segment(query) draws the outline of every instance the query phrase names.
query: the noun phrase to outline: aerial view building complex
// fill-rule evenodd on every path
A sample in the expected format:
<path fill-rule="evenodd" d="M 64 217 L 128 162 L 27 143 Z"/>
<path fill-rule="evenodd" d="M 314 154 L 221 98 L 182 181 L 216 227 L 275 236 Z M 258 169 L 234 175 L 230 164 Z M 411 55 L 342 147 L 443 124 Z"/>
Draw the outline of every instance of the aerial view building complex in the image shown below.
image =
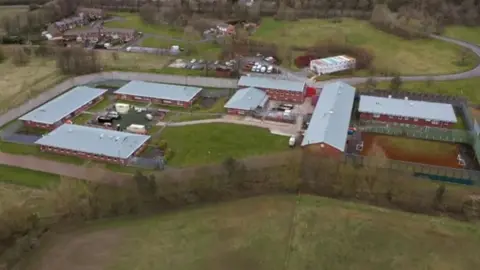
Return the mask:
<path fill-rule="evenodd" d="M 52 129 L 58 126 L 77 115 L 89 107 L 103 99 L 103 96 L 107 90 L 94 88 L 83 86 L 79 86 L 69 91 L 50 101 L 19 118 L 26 126 L 49 129 Z"/>
<path fill-rule="evenodd" d="M 114 93 L 118 99 L 127 100 L 147 102 L 172 106 L 190 107 L 197 98 L 198 98 L 202 88 L 196 87 L 175 85 L 158 83 L 154 83 L 139 81 L 131 81 L 116 91 Z"/>
<path fill-rule="evenodd" d="M 272 100 L 284 101 L 296 103 L 301 103 L 304 101 L 306 88 L 306 83 L 304 82 L 287 80 L 268 78 L 264 77 L 242 76 L 239 81 L 238 84 L 239 87 L 253 87 L 264 90 Z"/>
<path fill-rule="evenodd" d="M 304 135 L 302 146 L 312 151 L 331 156 L 336 157 L 340 156 L 345 150 L 352 111 L 355 95 L 355 88 L 343 82 L 336 82 L 325 85 L 320 95 L 308 127 Z"/>
<path fill-rule="evenodd" d="M 408 98 L 402 99 L 396 99 L 389 97 L 382 97 L 361 95 L 358 111 L 360 112 L 360 119 L 364 121 L 383 122 L 389 122 L 395 124 L 405 125 L 426 126 L 447 128 L 451 127 L 458 121 L 452 105 L 450 104 L 432 102 L 408 100 Z"/>
<path fill-rule="evenodd" d="M 150 136 L 89 127 L 71 124 L 64 124 L 36 141 L 35 144 L 40 146 L 40 150 L 52 152 L 59 154 L 78 156 L 84 158 L 125 165 L 130 157 L 137 155 L 145 148 L 150 138 Z"/>

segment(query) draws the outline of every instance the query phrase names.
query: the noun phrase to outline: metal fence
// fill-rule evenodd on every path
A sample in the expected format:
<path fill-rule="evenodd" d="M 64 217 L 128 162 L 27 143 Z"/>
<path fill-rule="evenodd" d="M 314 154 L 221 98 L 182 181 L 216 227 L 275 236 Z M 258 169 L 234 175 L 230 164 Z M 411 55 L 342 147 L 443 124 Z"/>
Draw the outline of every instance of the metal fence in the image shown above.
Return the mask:
<path fill-rule="evenodd" d="M 432 102 L 446 103 L 451 104 L 455 106 L 459 106 L 467 104 L 467 99 L 463 97 L 451 96 L 442 94 L 428 93 L 422 92 L 400 91 L 390 90 L 375 89 L 371 90 L 363 91 L 358 95 L 364 95 L 386 97 L 390 96 L 393 98 L 403 99 L 403 98 L 407 97 L 411 100 L 425 101 Z"/>
<path fill-rule="evenodd" d="M 357 128 L 363 132 L 377 133 L 395 136 L 404 136 L 419 139 L 442 141 L 446 142 L 459 143 L 463 143 L 473 145 L 474 143 L 471 133 L 467 131 L 463 130 L 446 129 L 430 127 L 416 127 L 394 126 L 377 126 L 374 125 L 370 126 L 361 126 Z"/>
<path fill-rule="evenodd" d="M 345 154 L 344 163 L 351 164 L 357 166 L 361 166 L 374 168 L 396 170 L 394 171 L 410 172 L 416 176 L 425 177 L 436 180 L 471 185 L 476 185 L 480 186 L 480 171 L 461 169 L 439 166 L 424 164 L 403 161 L 393 160 L 385 160 L 379 161 L 379 159 L 374 157 L 369 157 L 352 154 Z"/>

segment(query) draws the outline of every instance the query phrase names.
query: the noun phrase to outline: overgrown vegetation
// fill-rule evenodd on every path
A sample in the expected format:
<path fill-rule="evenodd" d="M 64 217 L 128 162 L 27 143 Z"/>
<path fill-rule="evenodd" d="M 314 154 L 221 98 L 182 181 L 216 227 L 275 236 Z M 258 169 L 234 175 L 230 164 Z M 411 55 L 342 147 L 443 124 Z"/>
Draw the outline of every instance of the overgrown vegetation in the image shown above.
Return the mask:
<path fill-rule="evenodd" d="M 2 205 L 0 224 L 1 261 L 9 265 L 16 263 L 23 252 L 30 250 L 42 233 L 55 224 L 65 222 L 82 221 L 108 217 L 154 212 L 200 203 L 224 201 L 242 197 L 276 193 L 312 194 L 328 197 L 362 201 L 381 206 L 434 215 L 446 215 L 463 220 L 477 220 L 480 216 L 477 199 L 474 195 L 479 188 L 454 185 L 444 185 L 414 177 L 404 172 L 383 168 L 382 164 L 389 161 L 378 160 L 376 169 L 327 159 L 306 151 L 302 152 L 292 151 L 265 157 L 251 158 L 242 162 L 228 157 L 221 165 L 213 165 L 175 170 L 168 170 L 160 174 L 147 176 L 137 173 L 133 181 L 124 182 L 119 185 L 109 186 L 65 180 L 52 190 L 48 204 L 55 206 L 47 217 L 39 216 L 21 204 L 15 203 Z"/>

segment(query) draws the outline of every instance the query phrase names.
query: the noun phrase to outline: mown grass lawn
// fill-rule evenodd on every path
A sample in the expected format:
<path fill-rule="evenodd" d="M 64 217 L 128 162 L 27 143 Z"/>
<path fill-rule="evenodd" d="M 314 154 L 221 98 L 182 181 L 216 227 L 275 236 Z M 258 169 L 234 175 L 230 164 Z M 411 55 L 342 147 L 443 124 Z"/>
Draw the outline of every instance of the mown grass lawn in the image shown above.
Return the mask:
<path fill-rule="evenodd" d="M 266 196 L 192 208 L 145 219 L 129 220 L 124 219 L 98 223 L 86 230 L 59 236 L 29 260 L 30 269 L 61 269 L 67 262 L 66 258 L 83 258 L 68 261 L 68 266 L 77 269 L 86 269 L 79 266 L 88 266 L 92 269 L 121 270 L 155 270 L 163 268 L 189 270 L 221 270 L 225 269 L 244 270 L 269 270 L 274 269 L 297 270 L 319 269 L 338 270 L 352 269 L 363 270 L 404 270 L 445 269 L 468 270 L 476 269 L 480 262 L 477 251 L 480 247 L 480 228 L 473 224 L 459 222 L 448 219 L 412 214 L 360 204 L 310 196 Z M 99 250 L 103 250 L 102 257 L 98 257 Z M 80 248 L 77 239 L 84 243 Z"/>
<path fill-rule="evenodd" d="M 480 27 L 471 27 L 456 25 L 452 25 L 454 26 L 447 26 L 444 33 L 442 35 L 456 39 L 468 42 L 475 44 L 480 45 Z"/>
<path fill-rule="evenodd" d="M 147 37 L 142 41 L 141 46 L 147 47 L 158 48 L 170 48 L 175 45 L 179 46 L 182 48 L 194 50 L 189 54 L 183 53 L 190 58 L 201 58 L 205 60 L 217 60 L 221 50 L 220 46 L 212 43 L 213 42 L 193 42 L 189 45 L 186 41 L 180 40 L 163 39 L 152 37 Z"/>
<path fill-rule="evenodd" d="M 36 171 L 3 165 L 0 165 L 0 182 L 12 184 L 34 188 L 43 188 L 50 187 L 59 183 L 60 177 L 57 175 Z"/>
<path fill-rule="evenodd" d="M 397 72 L 404 75 L 411 74 L 445 74 L 467 70 L 475 66 L 478 60 L 474 53 L 469 54 L 468 60 L 464 66 L 459 64 L 462 48 L 453 44 L 433 39 L 417 40 L 406 40 L 375 29 L 366 21 L 351 19 L 343 19 L 341 23 L 333 23 L 328 20 L 316 19 L 308 19 L 291 22 L 276 21 L 271 18 L 264 18 L 259 28 L 252 37 L 253 39 L 268 42 L 273 42 L 279 45 L 288 46 L 312 46 L 318 41 L 331 39 L 366 48 L 372 51 L 375 56 L 374 65 L 378 71 Z"/>
<path fill-rule="evenodd" d="M 240 125 L 219 123 L 213 123 L 209 124 L 202 124 L 177 127 L 167 127 L 161 134 L 160 139 L 167 141 L 169 146 L 174 152 L 174 156 L 167 164 L 171 166 L 185 166 L 221 162 L 228 157 L 241 158 L 249 156 L 266 154 L 272 152 L 286 150 L 288 147 L 288 138 L 283 136 L 273 135 L 266 129 L 256 127 Z"/>
<path fill-rule="evenodd" d="M 175 28 L 167 25 L 155 25 L 147 24 L 143 22 L 138 14 L 136 13 L 118 12 L 111 15 L 118 16 L 124 18 L 124 20 L 111 21 L 105 23 L 104 27 L 119 28 L 134 29 L 140 32 L 153 34 L 171 37 L 181 38 L 183 35 L 183 29 L 179 28 Z"/>
<path fill-rule="evenodd" d="M 480 78 L 472 78 L 468 79 L 449 81 L 440 81 L 424 82 L 404 81 L 399 89 L 402 90 L 417 92 L 434 93 L 449 95 L 454 96 L 463 96 L 467 98 L 471 102 L 474 104 L 480 104 L 480 90 L 478 87 L 480 84 Z M 378 82 L 376 88 L 381 89 L 390 89 L 390 82 L 386 81 L 384 82 Z"/>

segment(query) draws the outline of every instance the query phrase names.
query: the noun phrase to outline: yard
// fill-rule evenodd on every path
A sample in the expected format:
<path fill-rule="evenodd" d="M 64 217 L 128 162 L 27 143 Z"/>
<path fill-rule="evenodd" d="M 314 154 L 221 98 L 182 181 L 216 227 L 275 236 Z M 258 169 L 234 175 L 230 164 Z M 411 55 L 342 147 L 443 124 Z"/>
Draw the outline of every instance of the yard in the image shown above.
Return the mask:
<path fill-rule="evenodd" d="M 152 34 L 169 37 L 175 38 L 179 38 L 183 37 L 183 29 L 176 28 L 166 25 L 155 25 L 147 24 L 143 22 L 138 14 L 135 13 L 120 12 L 111 14 L 122 18 L 122 20 L 118 20 L 107 22 L 105 23 L 104 27 L 117 28 L 134 29 L 140 32 Z"/>
<path fill-rule="evenodd" d="M 475 44 L 480 45 L 480 28 L 478 27 L 471 27 L 456 25 L 452 25 L 454 26 L 447 26 L 444 33 L 442 35 L 456 39 L 469 42 Z"/>
<path fill-rule="evenodd" d="M 480 105 L 480 94 L 478 89 L 478 85 L 480 85 L 480 78 L 472 78 L 468 79 L 449 81 L 438 81 L 422 82 L 406 81 L 402 82 L 400 89 L 401 90 L 411 91 L 416 92 L 435 93 L 448 95 L 453 96 L 463 96 L 467 98 L 471 103 Z M 389 89 L 390 82 L 387 81 L 383 82 L 378 82 L 376 88 L 381 89 Z"/>
<path fill-rule="evenodd" d="M 181 40 L 177 40 L 167 39 L 152 37 L 146 37 L 140 45 L 146 47 L 159 48 L 171 48 L 171 46 L 176 45 L 180 46 L 182 48 L 191 48 L 195 50 L 189 54 L 188 53 L 188 57 L 193 58 L 197 57 L 198 58 L 202 58 L 205 60 L 217 60 L 221 50 L 220 46 L 216 45 L 211 42 L 196 42 L 189 44 L 185 41 Z"/>
<path fill-rule="evenodd" d="M 440 166 L 458 168 L 463 168 L 457 163 L 458 146 L 455 144 L 441 142 L 408 138 L 407 137 L 391 136 L 369 133 L 362 133 L 362 138 L 364 142 L 364 147 L 361 154 L 365 156 L 374 156 L 383 159 L 389 159 Z"/>
<path fill-rule="evenodd" d="M 266 129 L 255 127 L 241 125 L 216 123 L 210 124 L 202 124 L 177 127 L 168 127 L 161 133 L 160 140 L 166 140 L 169 146 L 174 151 L 174 155 L 167 165 L 176 166 L 186 166 L 221 162 L 229 157 L 238 158 L 243 158 L 249 156 L 266 154 L 271 152 L 288 150 L 288 138 L 283 136 L 273 135 Z"/>
<path fill-rule="evenodd" d="M 5 183 L 34 188 L 43 188 L 52 186 L 58 184 L 60 177 L 57 175 L 36 171 L 29 170 L 16 167 L 12 167 L 3 165 L 0 165 L 0 182 Z"/>
<path fill-rule="evenodd" d="M 308 19 L 291 22 L 276 21 L 271 18 L 264 18 L 260 27 L 251 38 L 257 40 L 289 46 L 312 46 L 318 41 L 331 39 L 370 49 L 375 55 L 374 65 L 378 71 L 398 72 L 404 75 L 411 74 L 445 74 L 467 70 L 474 67 L 478 59 L 471 52 L 465 65 L 459 65 L 462 48 L 452 44 L 433 39 L 427 40 L 417 40 L 409 41 L 396 36 L 385 33 L 370 26 L 369 22 L 351 19 L 345 19 L 340 23 L 333 23 L 328 20 Z"/>
<path fill-rule="evenodd" d="M 100 53 L 101 60 L 103 64 L 104 69 L 108 70 L 127 71 L 143 72 L 162 73 L 158 70 L 161 70 L 165 66 L 173 59 L 169 56 L 151 54 L 137 53 L 121 53 L 103 50 L 101 50 Z M 116 53 L 117 58 L 114 57 Z"/>
<path fill-rule="evenodd" d="M 445 269 L 468 270 L 475 269 L 480 263 L 477 251 L 480 247 L 480 230 L 478 226 L 448 219 L 407 213 L 360 204 L 310 196 L 264 196 L 225 203 L 203 206 L 142 219 L 123 219 L 101 222 L 79 231 L 51 236 L 47 245 L 30 258 L 24 269 L 29 270 L 91 269 L 140 270 L 168 269 L 197 270 L 217 270 L 224 269 L 245 270 L 249 269 L 262 270 L 279 269 L 294 270 L 321 269 L 336 270 L 354 269 L 361 270 L 398 270 Z"/>

